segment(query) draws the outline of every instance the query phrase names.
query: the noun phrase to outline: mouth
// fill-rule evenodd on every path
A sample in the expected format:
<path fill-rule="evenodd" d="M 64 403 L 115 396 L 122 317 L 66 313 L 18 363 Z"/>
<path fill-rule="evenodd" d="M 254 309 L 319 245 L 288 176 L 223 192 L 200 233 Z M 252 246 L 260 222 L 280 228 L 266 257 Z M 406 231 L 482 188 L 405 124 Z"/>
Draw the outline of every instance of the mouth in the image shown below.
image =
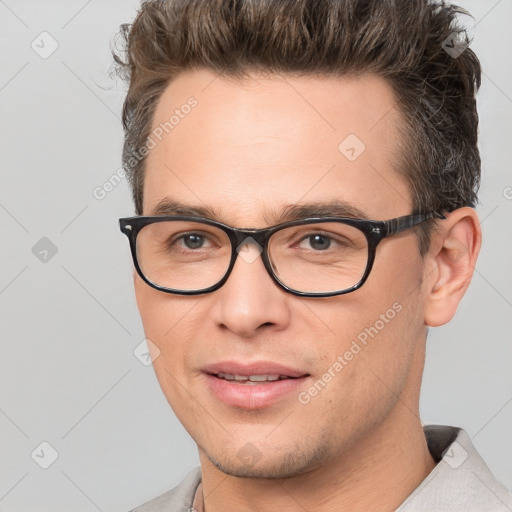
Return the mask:
<path fill-rule="evenodd" d="M 309 374 L 299 370 L 268 362 L 260 362 L 248 364 L 233 362 L 226 362 L 212 365 L 203 369 L 209 389 L 213 396 L 228 406 L 245 409 L 258 409 L 275 404 L 286 398 L 290 398 L 294 392 L 297 394 L 310 376 Z"/>
<path fill-rule="evenodd" d="M 225 373 L 219 372 L 220 373 L 214 374 L 217 378 L 222 379 L 239 384 L 246 385 L 257 385 L 263 383 L 270 382 L 274 382 L 280 380 L 293 379 L 298 377 L 292 377 L 285 375 L 272 374 L 252 375 L 241 375 Z"/>

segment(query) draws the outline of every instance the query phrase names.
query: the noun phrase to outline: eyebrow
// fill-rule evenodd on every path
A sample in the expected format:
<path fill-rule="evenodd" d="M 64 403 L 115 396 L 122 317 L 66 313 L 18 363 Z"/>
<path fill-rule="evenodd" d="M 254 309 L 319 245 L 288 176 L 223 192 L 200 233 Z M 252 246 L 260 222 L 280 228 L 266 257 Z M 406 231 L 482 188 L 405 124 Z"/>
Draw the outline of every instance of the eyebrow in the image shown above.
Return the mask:
<path fill-rule="evenodd" d="M 268 212 L 264 217 L 270 226 L 289 221 L 315 217 L 343 217 L 363 219 L 369 219 L 367 212 L 351 203 L 337 199 L 325 202 L 315 202 L 291 204 L 285 205 L 278 210 L 276 209 Z M 220 211 L 208 206 L 194 205 L 189 205 L 170 198 L 164 198 L 157 203 L 150 211 L 150 215 L 180 215 L 201 217 L 222 222 Z"/>
<path fill-rule="evenodd" d="M 151 210 L 149 215 L 172 215 L 195 216 L 203 217 L 216 220 L 220 217 L 217 211 L 207 206 L 196 206 L 190 205 L 168 198 L 164 198 L 155 205 Z"/>
<path fill-rule="evenodd" d="M 271 217 L 273 223 L 279 224 L 283 222 L 307 218 L 318 217 L 344 217 L 364 219 L 369 219 L 368 214 L 362 209 L 348 202 L 340 200 L 333 200 L 326 202 L 319 202 L 301 203 L 285 205 L 283 209 L 279 212 L 274 212 Z"/>

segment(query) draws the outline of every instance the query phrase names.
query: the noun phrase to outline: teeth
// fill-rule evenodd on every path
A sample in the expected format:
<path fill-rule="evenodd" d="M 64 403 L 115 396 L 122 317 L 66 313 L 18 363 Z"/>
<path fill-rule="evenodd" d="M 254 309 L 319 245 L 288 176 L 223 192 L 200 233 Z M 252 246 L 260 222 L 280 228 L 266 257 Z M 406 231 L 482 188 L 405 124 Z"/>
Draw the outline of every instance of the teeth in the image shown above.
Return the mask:
<path fill-rule="evenodd" d="M 281 376 L 276 374 L 254 375 L 249 376 L 224 373 L 219 372 L 217 375 L 218 377 L 226 380 L 233 381 L 248 382 L 246 381 L 254 382 L 258 382 L 275 381 L 285 379 L 289 377 L 285 376 Z"/>
<path fill-rule="evenodd" d="M 249 381 L 250 380 L 254 382 L 263 381 L 274 381 L 279 379 L 279 375 L 254 375 L 249 377 Z"/>

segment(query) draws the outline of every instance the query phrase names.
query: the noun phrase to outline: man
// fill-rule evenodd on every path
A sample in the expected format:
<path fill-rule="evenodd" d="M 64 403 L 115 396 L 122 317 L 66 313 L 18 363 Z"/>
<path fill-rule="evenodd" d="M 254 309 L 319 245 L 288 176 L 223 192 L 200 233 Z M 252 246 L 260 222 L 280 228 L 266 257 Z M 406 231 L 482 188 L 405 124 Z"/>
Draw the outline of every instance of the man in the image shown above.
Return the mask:
<path fill-rule="evenodd" d="M 179 487 L 136 509 L 140 511 L 340 511 L 512 510 L 512 496 L 492 475 L 461 428 L 422 425 L 419 415 L 419 397 L 428 328 L 449 323 L 470 282 L 482 239 L 475 210 L 480 171 L 475 94 L 480 84 L 480 65 L 455 23 L 457 8 L 423 0 L 331 0 L 145 1 L 132 27 L 122 27 L 127 46 L 126 61 L 117 55 L 116 62 L 131 82 L 123 111 L 126 136 L 123 156 L 133 190 L 137 216 L 121 220 L 121 230 L 130 238 L 137 301 L 157 377 L 172 409 L 197 444 L 201 465 Z"/>

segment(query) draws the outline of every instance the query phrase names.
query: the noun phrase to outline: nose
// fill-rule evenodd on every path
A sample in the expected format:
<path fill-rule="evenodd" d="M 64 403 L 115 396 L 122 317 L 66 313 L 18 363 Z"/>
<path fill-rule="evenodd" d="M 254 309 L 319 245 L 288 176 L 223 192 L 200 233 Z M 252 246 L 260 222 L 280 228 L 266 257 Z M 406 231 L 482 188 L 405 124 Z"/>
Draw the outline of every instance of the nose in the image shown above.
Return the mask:
<path fill-rule="evenodd" d="M 288 294 L 277 285 L 265 269 L 261 255 L 262 250 L 260 245 L 251 238 L 247 238 L 238 246 L 238 256 L 228 280 L 217 292 L 216 312 L 218 325 L 242 337 L 248 338 L 269 329 L 280 330 L 286 328 L 290 320 L 289 301 Z"/>

